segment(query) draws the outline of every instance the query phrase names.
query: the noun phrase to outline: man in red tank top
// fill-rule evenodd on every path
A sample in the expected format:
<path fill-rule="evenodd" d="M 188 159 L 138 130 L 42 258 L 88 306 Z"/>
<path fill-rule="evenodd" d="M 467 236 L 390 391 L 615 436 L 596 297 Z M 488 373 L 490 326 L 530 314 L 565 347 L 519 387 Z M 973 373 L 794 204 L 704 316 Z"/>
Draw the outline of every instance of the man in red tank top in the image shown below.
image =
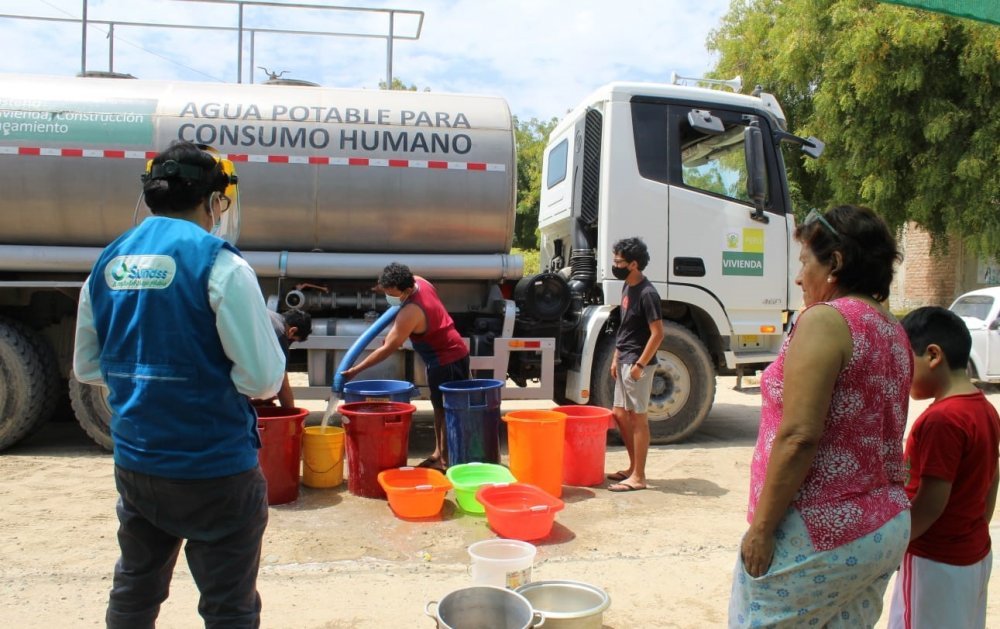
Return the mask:
<path fill-rule="evenodd" d="M 423 278 L 414 276 L 406 265 L 394 262 L 385 267 L 379 279 L 379 287 L 383 290 L 390 305 L 401 306 L 382 346 L 351 368 L 341 373 L 348 379 L 386 359 L 409 339 L 414 349 L 422 358 L 427 368 L 427 378 L 434 415 L 435 448 L 432 454 L 419 465 L 443 470 L 447 464 L 447 450 L 445 426 L 445 413 L 440 385 L 452 381 L 469 379 L 469 351 L 432 284 Z"/>

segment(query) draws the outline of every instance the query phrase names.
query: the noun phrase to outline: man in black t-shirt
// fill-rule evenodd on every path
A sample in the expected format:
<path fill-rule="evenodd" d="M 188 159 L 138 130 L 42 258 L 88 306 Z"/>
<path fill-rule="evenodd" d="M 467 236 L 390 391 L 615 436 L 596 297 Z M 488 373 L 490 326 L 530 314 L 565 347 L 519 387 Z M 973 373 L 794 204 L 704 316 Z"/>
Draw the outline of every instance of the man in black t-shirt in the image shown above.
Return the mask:
<path fill-rule="evenodd" d="M 649 261 L 648 249 L 641 239 L 635 237 L 621 240 L 614 245 L 612 274 L 618 279 L 625 281 L 620 309 L 621 317 L 610 374 L 615 381 L 613 415 L 629 456 L 629 469 L 608 474 L 608 478 L 615 482 L 608 488 L 615 493 L 646 489 L 645 465 L 650 443 L 647 409 L 657 360 L 656 354 L 664 335 L 659 293 L 642 273 Z"/>

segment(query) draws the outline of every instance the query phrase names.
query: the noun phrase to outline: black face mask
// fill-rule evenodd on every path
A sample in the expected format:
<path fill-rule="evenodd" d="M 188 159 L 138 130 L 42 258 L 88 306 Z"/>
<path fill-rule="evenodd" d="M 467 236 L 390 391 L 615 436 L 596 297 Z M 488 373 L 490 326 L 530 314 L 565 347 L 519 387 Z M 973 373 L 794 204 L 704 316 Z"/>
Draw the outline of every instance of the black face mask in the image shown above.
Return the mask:
<path fill-rule="evenodd" d="M 622 268 L 617 266 L 612 266 L 611 270 L 612 274 L 616 279 L 623 280 L 627 279 L 630 274 L 631 270 L 627 267 Z"/>

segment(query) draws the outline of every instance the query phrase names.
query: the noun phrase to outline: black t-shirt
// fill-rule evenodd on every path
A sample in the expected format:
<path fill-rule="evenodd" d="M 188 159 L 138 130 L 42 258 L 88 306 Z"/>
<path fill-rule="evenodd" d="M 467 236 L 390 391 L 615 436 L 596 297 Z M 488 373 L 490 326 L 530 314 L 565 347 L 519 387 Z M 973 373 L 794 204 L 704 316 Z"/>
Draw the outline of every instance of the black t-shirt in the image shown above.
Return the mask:
<path fill-rule="evenodd" d="M 618 351 L 618 361 L 622 364 L 633 364 L 638 361 L 650 337 L 649 324 L 662 318 L 659 293 L 645 276 L 636 286 L 625 285 L 622 295 L 621 316 L 621 323 L 617 333 L 616 347 Z M 657 364 L 655 354 L 648 364 Z"/>

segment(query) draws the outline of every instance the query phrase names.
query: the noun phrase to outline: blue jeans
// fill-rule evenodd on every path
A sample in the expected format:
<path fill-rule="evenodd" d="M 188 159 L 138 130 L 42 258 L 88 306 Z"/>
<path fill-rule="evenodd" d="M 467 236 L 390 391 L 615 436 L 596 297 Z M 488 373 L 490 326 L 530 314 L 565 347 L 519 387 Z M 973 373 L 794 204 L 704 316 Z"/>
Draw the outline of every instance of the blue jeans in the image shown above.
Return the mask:
<path fill-rule="evenodd" d="M 120 524 L 118 535 L 121 554 L 116 565 L 106 618 L 108 628 L 137 629 L 154 627 L 161 603 L 168 597 L 169 586 L 182 541 L 186 539 L 185 553 L 191 573 L 201 594 L 198 608 L 207 628 L 258 628 L 261 603 L 256 584 L 263 535 L 268 520 L 266 482 L 259 468 L 221 478 L 189 480 L 170 479 L 137 473 L 115 466 L 115 477 L 119 498 L 116 509 Z"/>

